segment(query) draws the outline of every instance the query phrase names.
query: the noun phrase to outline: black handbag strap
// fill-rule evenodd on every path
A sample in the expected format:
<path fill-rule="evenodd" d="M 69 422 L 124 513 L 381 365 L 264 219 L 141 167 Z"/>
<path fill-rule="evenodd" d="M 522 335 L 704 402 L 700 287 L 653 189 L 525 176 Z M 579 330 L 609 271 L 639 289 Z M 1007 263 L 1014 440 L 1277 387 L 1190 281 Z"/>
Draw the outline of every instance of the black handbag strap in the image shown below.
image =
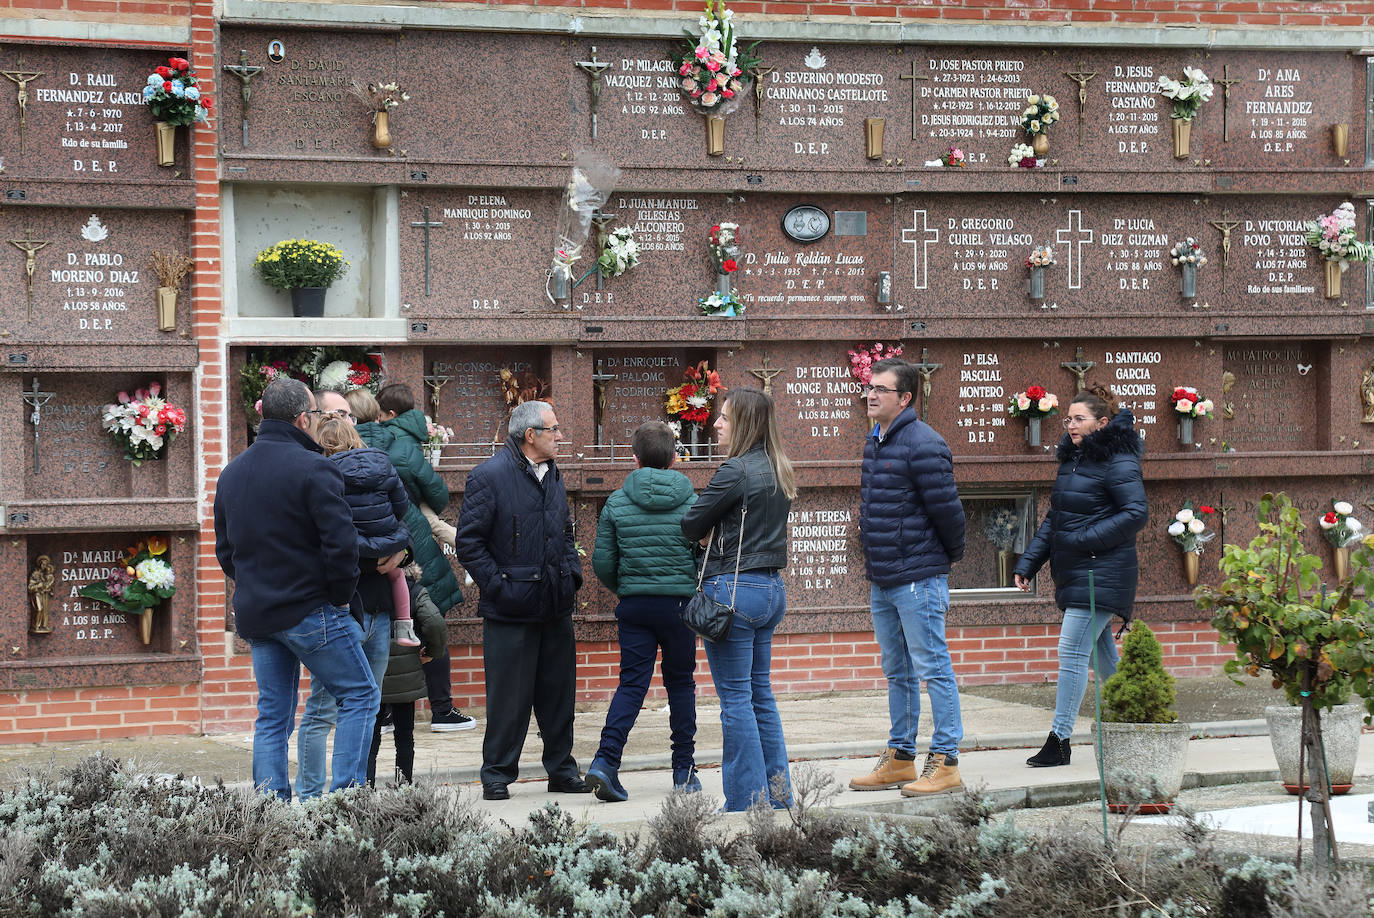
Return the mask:
<path fill-rule="evenodd" d="M 740 533 L 737 542 L 737 553 L 735 565 L 734 581 L 732 587 L 730 606 L 734 607 L 738 584 L 738 579 L 742 554 L 742 546 L 744 530 L 744 524 L 747 513 L 747 502 L 742 506 L 741 515 Z M 702 589 L 705 568 L 708 562 L 711 548 L 714 537 L 715 528 L 713 528 L 708 536 L 708 541 L 699 571 L 698 584 L 698 592 Z"/>

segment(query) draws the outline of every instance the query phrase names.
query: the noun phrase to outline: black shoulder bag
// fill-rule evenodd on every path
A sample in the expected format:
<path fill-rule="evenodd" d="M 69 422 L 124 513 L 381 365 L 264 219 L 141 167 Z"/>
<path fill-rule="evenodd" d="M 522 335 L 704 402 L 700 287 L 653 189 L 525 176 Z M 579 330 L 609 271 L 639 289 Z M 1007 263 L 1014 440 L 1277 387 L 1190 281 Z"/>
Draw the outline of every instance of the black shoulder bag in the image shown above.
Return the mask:
<path fill-rule="evenodd" d="M 735 571 L 735 578 L 729 605 L 720 602 L 702 592 L 705 571 L 714 537 L 714 527 L 709 537 L 699 573 L 697 590 L 685 606 L 681 614 L 684 623 L 694 632 L 706 640 L 719 643 L 727 639 L 731 630 L 735 614 L 735 604 L 744 532 L 744 524 L 747 508 L 747 502 L 742 508 Z"/>

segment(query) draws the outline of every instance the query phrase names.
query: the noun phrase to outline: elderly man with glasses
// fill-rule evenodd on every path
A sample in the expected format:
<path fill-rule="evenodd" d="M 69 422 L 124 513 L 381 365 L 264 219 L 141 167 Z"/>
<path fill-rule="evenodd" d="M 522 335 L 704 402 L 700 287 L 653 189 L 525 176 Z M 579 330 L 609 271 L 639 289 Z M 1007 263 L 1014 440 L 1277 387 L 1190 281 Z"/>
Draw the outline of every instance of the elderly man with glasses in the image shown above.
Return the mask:
<path fill-rule="evenodd" d="M 294 723 L 301 663 L 338 702 L 338 722 L 332 763 L 333 789 L 364 784 L 373 723 L 381 696 L 363 647 L 355 593 L 359 575 L 357 537 L 338 466 L 324 457 L 314 438 L 322 411 L 307 387 L 295 379 L 277 378 L 263 390 L 261 430 L 253 444 L 225 467 L 217 483 L 214 507 L 217 558 L 224 573 L 234 580 L 233 606 L 237 633 L 249 643 L 259 695 L 253 746 L 253 781 L 259 789 L 288 801 L 292 795 L 286 748 Z"/>
<path fill-rule="evenodd" d="M 913 405 L 919 374 L 911 364 L 893 357 L 872 365 L 871 385 L 865 387 L 868 415 L 875 425 L 865 445 L 862 467 L 860 522 L 875 633 L 888 686 L 891 738 L 872 773 L 851 779 L 850 788 L 867 791 L 900 788 L 903 796 L 924 796 L 960 790 L 958 751 L 962 727 L 958 690 L 945 633 L 945 616 L 949 606 L 948 576 L 952 564 L 964 556 L 965 516 L 954 479 L 951 451 L 942 437 L 916 416 Z M 930 696 L 933 731 L 924 769 L 918 777 L 915 764 L 922 680 Z"/>
<path fill-rule="evenodd" d="M 515 781 L 532 709 L 543 740 L 543 762 L 550 792 L 589 793 L 572 753 L 575 682 L 575 638 L 571 619 L 575 596 L 583 580 L 565 488 L 554 458 L 564 435 L 551 406 L 543 401 L 526 401 L 513 409 L 504 448 L 469 473 L 459 516 L 455 548 L 459 560 L 480 590 L 478 613 L 482 617 L 487 709 L 481 776 L 485 800 L 509 799 L 508 785 Z"/>

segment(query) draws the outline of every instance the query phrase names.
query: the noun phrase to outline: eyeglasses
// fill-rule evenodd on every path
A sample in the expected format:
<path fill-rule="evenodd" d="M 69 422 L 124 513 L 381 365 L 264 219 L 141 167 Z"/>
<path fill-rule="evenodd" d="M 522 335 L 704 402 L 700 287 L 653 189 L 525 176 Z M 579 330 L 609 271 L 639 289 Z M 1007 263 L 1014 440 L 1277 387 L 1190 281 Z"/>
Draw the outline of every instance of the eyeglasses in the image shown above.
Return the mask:
<path fill-rule="evenodd" d="M 861 394 L 865 397 L 871 393 L 875 393 L 881 397 L 890 394 L 895 394 L 899 391 L 889 387 L 878 385 L 869 385 L 861 387 Z"/>
<path fill-rule="evenodd" d="M 326 412 L 320 409 L 305 409 L 302 413 L 316 417 L 326 414 Z"/>
<path fill-rule="evenodd" d="M 325 416 L 337 418 L 343 420 L 356 421 L 356 417 L 345 409 L 334 409 L 332 410 L 324 410 L 323 413 Z"/>
<path fill-rule="evenodd" d="M 538 426 L 534 426 L 528 429 L 539 431 L 550 431 L 556 433 L 561 432 L 561 425 L 554 425 L 550 427 Z"/>
<path fill-rule="evenodd" d="M 1093 422 L 1099 419 L 1093 417 L 1074 416 L 1063 419 L 1063 427 L 1067 429 L 1072 426 L 1085 424 Z"/>

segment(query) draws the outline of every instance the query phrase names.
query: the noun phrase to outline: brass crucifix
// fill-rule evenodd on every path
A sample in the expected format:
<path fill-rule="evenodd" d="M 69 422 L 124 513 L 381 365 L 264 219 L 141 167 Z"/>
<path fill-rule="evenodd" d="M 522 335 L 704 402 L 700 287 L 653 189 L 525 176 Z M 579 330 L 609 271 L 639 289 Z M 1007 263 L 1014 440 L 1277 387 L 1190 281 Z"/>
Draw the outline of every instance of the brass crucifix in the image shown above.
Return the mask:
<path fill-rule="evenodd" d="M 1097 72 L 1086 72 L 1082 61 L 1080 60 L 1077 71 L 1067 71 L 1065 75 L 1077 82 L 1079 89 L 1079 115 L 1078 119 L 1079 133 L 1079 142 L 1082 143 L 1084 139 L 1084 127 L 1087 103 L 1087 83 L 1095 76 Z"/>
<path fill-rule="evenodd" d="M 20 111 L 19 142 L 20 155 L 24 155 L 25 147 L 25 131 L 28 96 L 27 85 L 45 74 L 43 72 L 27 71 L 23 70 L 23 59 L 22 54 L 19 60 L 19 70 L 9 71 L 0 71 L 1 74 L 16 84 L 17 88 L 17 95 L 16 100 Z"/>
<path fill-rule="evenodd" d="M 242 144 L 245 149 L 248 145 L 248 111 L 251 94 L 250 81 L 265 69 L 261 66 L 248 64 L 248 52 L 241 48 L 238 65 L 223 65 L 222 69 L 240 79 L 241 85 L 242 110 L 241 114 L 242 130 Z"/>
<path fill-rule="evenodd" d="M 30 321 L 33 317 L 33 286 L 36 267 L 36 253 L 49 245 L 49 241 L 36 240 L 32 238 L 32 229 L 28 228 L 24 239 L 12 239 L 8 241 L 26 254 L 25 270 L 27 281 L 27 315 Z"/>
<path fill-rule="evenodd" d="M 757 64 L 745 71 L 753 78 L 754 85 L 756 140 L 759 139 L 760 124 L 764 93 L 763 78 L 775 71 L 776 67 L 764 67 Z"/>
<path fill-rule="evenodd" d="M 1061 362 L 1061 367 L 1066 369 L 1076 377 L 1077 385 L 1076 393 L 1086 389 L 1085 378 L 1086 372 L 1096 366 L 1095 361 L 1085 360 L 1083 354 L 1083 349 L 1080 345 L 1076 349 L 1074 361 Z"/>
<path fill-rule="evenodd" d="M 912 139 L 917 140 L 917 80 L 928 80 L 929 76 L 919 75 L 917 62 L 914 58 L 911 62 L 911 74 L 901 74 L 900 78 L 904 80 L 911 80 L 911 123 Z"/>
<path fill-rule="evenodd" d="M 931 375 L 942 367 L 942 363 L 930 363 L 928 356 L 928 348 L 922 347 L 921 362 L 912 364 L 913 368 L 919 373 L 922 379 L 922 397 L 921 420 L 924 421 L 928 420 L 928 408 L 932 390 Z"/>
<path fill-rule="evenodd" d="M 597 48 L 592 45 L 590 60 L 575 62 L 575 66 L 587 73 L 590 78 L 590 88 L 591 139 L 596 141 L 598 134 L 598 113 L 602 86 L 600 78 L 604 71 L 613 67 L 613 62 L 601 62 L 597 57 Z"/>
<path fill-rule="evenodd" d="M 1209 221 L 1212 225 L 1222 233 L 1221 247 L 1222 251 L 1222 264 L 1221 268 L 1222 292 L 1226 292 L 1226 275 L 1231 247 L 1231 230 L 1240 225 L 1240 221 L 1231 221 L 1227 219 L 1227 211 L 1223 210 L 1222 220 Z"/>
<path fill-rule="evenodd" d="M 770 363 L 771 357 L 765 356 L 762 362 L 762 367 L 751 369 L 747 372 L 761 380 L 763 392 L 770 395 L 772 394 L 771 386 L 772 378 L 777 375 L 783 372 L 783 368 L 771 368 Z"/>
<path fill-rule="evenodd" d="M 1223 71 L 1223 78 L 1214 80 L 1214 82 L 1223 86 L 1223 142 L 1229 142 L 1229 93 L 1231 85 L 1242 82 L 1244 80 L 1229 78 L 1229 64 L 1225 64 Z"/>
<path fill-rule="evenodd" d="M 439 374 L 437 362 L 431 374 L 422 376 L 422 382 L 431 389 L 431 400 L 433 415 L 437 422 L 439 416 L 440 400 L 440 391 L 444 385 L 453 380 L 453 376 Z"/>

